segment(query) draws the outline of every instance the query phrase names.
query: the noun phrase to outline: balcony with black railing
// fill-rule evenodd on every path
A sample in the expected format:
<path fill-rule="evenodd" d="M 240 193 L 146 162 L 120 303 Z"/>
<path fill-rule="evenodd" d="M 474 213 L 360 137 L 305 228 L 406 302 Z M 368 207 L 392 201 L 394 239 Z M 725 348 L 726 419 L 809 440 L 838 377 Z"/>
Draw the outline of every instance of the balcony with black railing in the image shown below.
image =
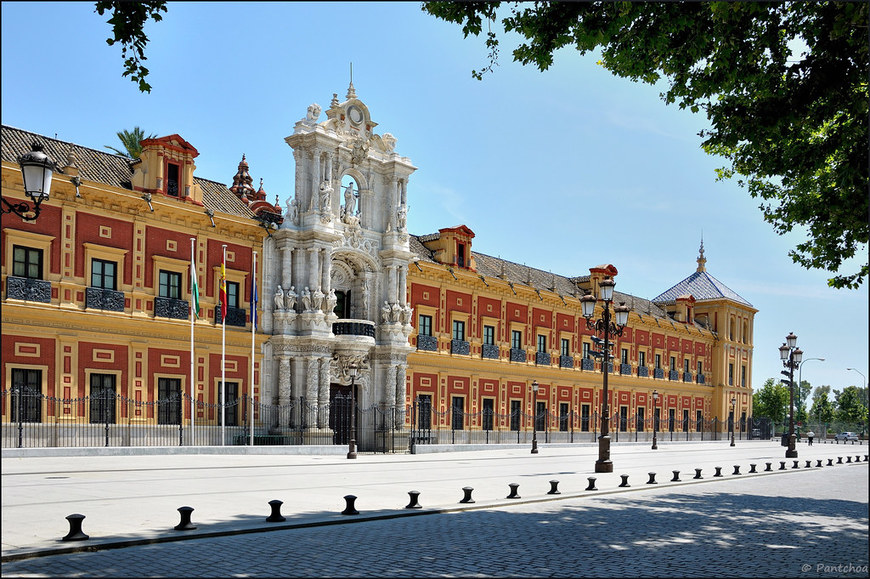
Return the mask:
<path fill-rule="evenodd" d="M 683 381 L 686 382 L 692 382 L 692 374 L 689 372 L 683 372 Z"/>
<path fill-rule="evenodd" d="M 459 340 L 453 339 L 451 342 L 451 353 L 461 355 L 470 355 L 470 345 L 468 341 L 463 340 Z"/>
<path fill-rule="evenodd" d="M 594 361 L 590 358 L 583 358 L 581 361 L 581 368 L 582 370 L 593 371 L 595 368 Z"/>
<path fill-rule="evenodd" d="M 527 360 L 526 353 L 527 352 L 523 349 L 510 348 L 510 362 L 526 362 Z"/>
<path fill-rule="evenodd" d="M 678 381 L 679 379 L 679 372 L 676 370 L 670 370 L 669 373 L 669 380 L 672 381 Z"/>
<path fill-rule="evenodd" d="M 17 299 L 36 302 L 47 303 L 51 303 L 51 282 L 45 280 L 11 276 L 6 277 L 6 293 L 7 299 Z"/>
<path fill-rule="evenodd" d="M 481 351 L 481 357 L 485 359 L 496 359 L 496 360 L 500 358 L 500 350 L 498 345 L 494 344 L 482 344 Z"/>
<path fill-rule="evenodd" d="M 620 366 L 620 374 L 623 375 L 631 375 L 631 365 L 626 363 L 621 363 Z"/>
<path fill-rule="evenodd" d="M 438 351 L 438 342 L 437 337 L 429 335 L 417 335 L 417 349 L 425 351 Z"/>
<path fill-rule="evenodd" d="M 638 366 L 637 371 L 637 376 L 640 377 L 648 377 L 649 375 L 649 370 L 647 366 L 643 365 L 644 366 Z"/>
<path fill-rule="evenodd" d="M 339 336 L 362 336 L 375 339 L 375 323 L 367 320 L 340 320 L 332 323 L 332 330 L 334 335 Z"/>
<path fill-rule="evenodd" d="M 655 368 L 654 371 L 654 379 L 664 379 L 664 372 L 663 368 Z"/>
<path fill-rule="evenodd" d="M 124 293 L 122 291 L 93 287 L 86 287 L 85 305 L 86 309 L 96 309 L 110 311 L 123 312 L 125 307 Z"/>
<path fill-rule="evenodd" d="M 574 366 L 574 359 L 572 356 L 568 356 L 560 355 L 559 360 L 559 364 L 560 368 L 565 368 L 572 369 Z"/>
<path fill-rule="evenodd" d="M 162 317 L 176 319 L 187 319 L 189 316 L 189 301 L 172 298 L 162 297 L 156 297 L 154 306 L 155 308 L 155 317 Z M 219 307 L 216 316 L 220 316 Z"/>
<path fill-rule="evenodd" d="M 551 357 L 549 353 L 545 352 L 536 352 L 535 357 L 535 364 L 542 366 L 547 366 L 551 365 Z"/>
<path fill-rule="evenodd" d="M 244 327 L 246 324 L 247 312 L 244 308 L 229 307 L 227 309 L 226 324 L 227 326 Z M 215 311 L 215 323 L 220 326 L 223 322 L 220 306 Z"/>

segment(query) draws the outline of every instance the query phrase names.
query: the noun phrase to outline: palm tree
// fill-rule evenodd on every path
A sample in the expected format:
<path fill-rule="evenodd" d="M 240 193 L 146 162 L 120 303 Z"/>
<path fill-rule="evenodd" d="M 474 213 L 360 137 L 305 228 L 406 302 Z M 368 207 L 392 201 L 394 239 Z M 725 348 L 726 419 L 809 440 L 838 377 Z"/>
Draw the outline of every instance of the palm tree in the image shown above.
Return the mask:
<path fill-rule="evenodd" d="M 104 146 L 120 155 L 133 159 L 138 159 L 142 150 L 141 141 L 153 138 L 157 135 L 152 134 L 146 137 L 140 128 L 137 126 L 131 131 L 124 130 L 116 133 L 123 146 L 124 150 L 120 150 L 110 146 Z"/>

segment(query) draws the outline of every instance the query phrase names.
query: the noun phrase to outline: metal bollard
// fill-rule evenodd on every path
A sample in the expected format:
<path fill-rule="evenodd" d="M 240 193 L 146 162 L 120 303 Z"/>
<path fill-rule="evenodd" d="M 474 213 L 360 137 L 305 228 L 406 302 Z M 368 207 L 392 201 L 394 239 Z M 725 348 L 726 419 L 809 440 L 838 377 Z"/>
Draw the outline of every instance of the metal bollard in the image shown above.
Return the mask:
<path fill-rule="evenodd" d="M 827 458 L 828 461 L 826 466 L 833 466 L 833 459 L 831 458 Z"/>
<path fill-rule="evenodd" d="M 619 476 L 621 476 L 622 480 L 621 485 L 620 483 L 619 487 L 631 487 L 628 483 L 628 481 L 629 475 L 625 474 L 623 474 Z"/>
<path fill-rule="evenodd" d="M 595 485 L 596 477 L 588 477 L 588 485 L 585 490 L 590 491 L 598 490 Z"/>
<path fill-rule="evenodd" d="M 750 470 L 749 473 L 757 473 L 756 466 L 756 464 L 752 464 L 751 462 L 750 466 Z"/>
<path fill-rule="evenodd" d="M 421 492 L 414 490 L 408 492 L 410 499 L 409 504 L 404 508 L 409 509 L 415 509 L 422 508 L 422 505 L 419 505 L 418 498 Z"/>
<path fill-rule="evenodd" d="M 781 461 L 779 470 L 786 470 L 785 461 Z"/>
<path fill-rule="evenodd" d="M 811 468 L 811 460 L 806 460 L 805 464 L 805 468 Z"/>
<path fill-rule="evenodd" d="M 343 497 L 346 501 L 346 506 L 345 510 L 340 513 L 346 515 L 356 515 L 360 513 L 357 511 L 354 504 L 357 497 L 353 495 L 347 495 Z"/>
<path fill-rule="evenodd" d="M 82 522 L 85 516 L 80 514 L 72 514 L 65 517 L 69 522 L 70 529 L 67 535 L 61 539 L 65 541 L 71 541 L 86 540 L 90 537 L 82 531 Z"/>
<path fill-rule="evenodd" d="M 851 456 L 847 456 L 846 458 L 847 458 L 846 462 L 849 463 L 851 463 Z"/>
<path fill-rule="evenodd" d="M 509 483 L 509 486 L 511 490 L 509 495 L 505 498 L 512 499 L 517 499 L 521 498 L 519 494 L 518 496 L 517 490 L 519 485 L 518 483 Z"/>
<path fill-rule="evenodd" d="M 195 530 L 197 527 L 191 523 L 191 514 L 194 509 L 188 506 L 182 506 L 177 509 L 180 514 L 180 520 L 179 524 L 174 527 L 174 530 L 182 531 L 187 530 Z"/>
<path fill-rule="evenodd" d="M 673 473 L 673 477 L 670 482 L 681 482 L 681 480 L 679 477 L 680 470 L 674 470 Z"/>
<path fill-rule="evenodd" d="M 772 463 L 768 462 L 766 463 L 765 472 L 768 472 L 772 470 L 771 465 L 772 467 Z"/>
<path fill-rule="evenodd" d="M 266 522 L 282 522 L 286 520 L 280 513 L 281 507 L 283 503 L 282 501 L 276 499 L 268 502 L 271 508 L 271 514 L 266 518 Z"/>
<path fill-rule="evenodd" d="M 473 487 L 463 487 L 464 495 L 463 499 L 458 502 L 462 503 L 475 503 L 471 495 L 472 495 Z"/>
<path fill-rule="evenodd" d="M 721 471 L 722 467 L 721 466 L 717 466 L 716 468 L 715 466 L 715 474 L 712 476 L 717 477 L 722 477 Z"/>
<path fill-rule="evenodd" d="M 658 484 L 655 480 L 656 473 L 654 472 L 650 472 L 649 475 L 649 479 L 646 484 Z"/>
<path fill-rule="evenodd" d="M 700 479 L 704 478 L 701 476 L 702 469 L 700 468 L 695 468 L 695 477 L 694 475 L 693 479 Z"/>
<path fill-rule="evenodd" d="M 557 480 L 549 480 L 551 487 L 547 494 L 561 494 L 557 487 L 558 487 L 559 481 Z"/>
<path fill-rule="evenodd" d="M 799 461 L 794 459 L 792 469 L 798 469 L 799 467 Z"/>
<path fill-rule="evenodd" d="M 837 464 L 843 464 L 842 459 L 842 457 L 837 457 Z"/>
<path fill-rule="evenodd" d="M 739 472 L 740 466 L 738 465 L 734 465 L 734 470 L 732 474 L 735 475 L 740 475 L 741 473 Z"/>

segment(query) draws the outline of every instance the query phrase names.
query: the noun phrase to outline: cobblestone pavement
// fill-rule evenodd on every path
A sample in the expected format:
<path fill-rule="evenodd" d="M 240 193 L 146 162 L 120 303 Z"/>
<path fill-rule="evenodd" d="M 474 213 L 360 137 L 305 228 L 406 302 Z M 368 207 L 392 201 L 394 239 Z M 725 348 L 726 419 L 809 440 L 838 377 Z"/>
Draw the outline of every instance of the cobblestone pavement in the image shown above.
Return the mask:
<path fill-rule="evenodd" d="M 397 518 L 126 547 L 101 551 L 46 556 L 2 563 L 2 577 L 801 577 L 866 577 L 868 561 L 868 466 L 865 462 L 828 469 L 801 470 L 741 478 L 706 479 L 686 486 L 633 484 L 627 491 L 512 505 L 501 504 L 464 512 L 443 512 Z"/>

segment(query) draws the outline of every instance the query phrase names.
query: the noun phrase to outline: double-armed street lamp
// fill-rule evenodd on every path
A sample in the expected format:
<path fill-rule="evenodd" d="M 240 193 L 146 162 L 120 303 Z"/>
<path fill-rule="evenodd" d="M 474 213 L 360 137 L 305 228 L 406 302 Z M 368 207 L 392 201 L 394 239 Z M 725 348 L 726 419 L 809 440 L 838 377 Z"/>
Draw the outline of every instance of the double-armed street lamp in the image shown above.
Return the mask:
<path fill-rule="evenodd" d="M 731 416 L 732 416 L 731 423 L 731 437 L 730 446 L 735 446 L 735 441 L 736 419 L 736 398 L 732 396 L 731 403 L 732 407 L 732 411 Z"/>
<path fill-rule="evenodd" d="M 539 385 L 536 380 L 533 380 L 532 385 L 533 396 L 532 405 L 532 412 L 533 434 L 531 452 L 531 454 L 537 454 L 538 452 L 537 442 L 536 435 L 536 423 L 537 419 L 536 412 L 537 396 L 539 388 Z"/>
<path fill-rule="evenodd" d="M 656 415 L 657 408 L 657 404 L 659 396 L 657 390 L 653 390 L 652 397 L 654 402 L 653 417 L 653 438 L 652 445 L 651 449 L 657 449 L 657 425 L 658 421 Z"/>
<path fill-rule="evenodd" d="M 603 387 L 601 405 L 601 434 L 599 438 L 599 457 L 595 464 L 595 472 L 600 473 L 613 472 L 613 465 L 610 459 L 609 415 L 608 404 L 608 377 L 609 371 L 611 339 L 622 335 L 628 320 L 629 308 L 622 303 L 613 308 L 615 321 L 611 321 L 610 306 L 612 302 L 615 283 L 612 278 L 606 277 L 599 284 L 600 298 L 603 303 L 603 316 L 596 320 L 592 320 L 597 299 L 588 293 L 581 298 L 582 315 L 586 318 L 587 329 L 591 330 L 596 334 L 601 334 L 603 338 L 601 352 L 590 352 L 595 358 L 600 358 L 603 378 Z M 593 336 L 593 341 L 598 341 Z"/>
<path fill-rule="evenodd" d="M 26 202 L 10 202 L 0 196 L 2 214 L 12 213 L 28 221 L 35 221 L 39 216 L 41 203 L 49 199 L 51 185 L 53 174 L 57 169 L 57 164 L 45 154 L 41 144 L 34 142 L 31 151 L 18 157 L 18 161 L 21 168 L 26 196 L 32 199 L 33 203 L 32 207 Z"/>
<path fill-rule="evenodd" d="M 356 459 L 357 457 L 355 435 L 356 428 L 355 423 L 356 404 L 355 399 L 355 380 L 359 370 L 358 363 L 352 362 L 348 366 L 348 371 L 351 379 L 351 383 L 350 432 L 349 444 L 348 448 L 347 459 Z"/>
<path fill-rule="evenodd" d="M 787 381 L 789 386 L 790 395 L 789 412 L 789 425 L 788 448 L 785 454 L 786 458 L 798 458 L 798 453 L 796 447 L 796 438 L 794 430 L 794 387 L 793 372 L 795 368 L 799 368 L 803 354 L 802 350 L 796 347 L 797 338 L 792 332 L 786 338 L 786 342 L 779 348 L 781 359 L 787 371 L 780 372 L 789 377 Z"/>

